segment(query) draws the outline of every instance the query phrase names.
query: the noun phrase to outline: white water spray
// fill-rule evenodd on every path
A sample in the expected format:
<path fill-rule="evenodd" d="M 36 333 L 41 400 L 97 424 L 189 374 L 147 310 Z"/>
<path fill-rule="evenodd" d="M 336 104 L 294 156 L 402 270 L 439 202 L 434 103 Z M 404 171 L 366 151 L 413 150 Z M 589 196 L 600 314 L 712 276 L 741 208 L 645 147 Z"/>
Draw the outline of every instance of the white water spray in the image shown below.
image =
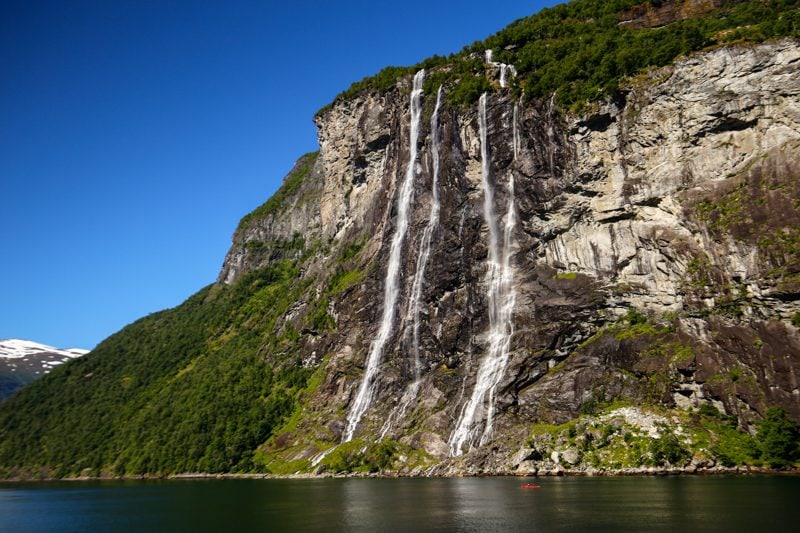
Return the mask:
<path fill-rule="evenodd" d="M 518 111 L 519 105 L 515 103 L 513 110 L 512 124 L 513 144 L 513 160 L 516 161 L 519 153 L 520 147 L 520 142 L 518 130 Z M 511 184 L 513 189 L 513 173 L 510 179 L 512 180 Z M 512 197 L 513 199 L 513 192 Z"/>
<path fill-rule="evenodd" d="M 372 343 L 365 368 L 365 372 L 347 419 L 343 442 L 351 441 L 359 422 L 373 400 L 375 381 L 385 345 L 390 337 L 395 316 L 395 310 L 399 294 L 399 284 L 400 264 L 403 244 L 408 227 L 408 216 L 413 193 L 413 181 L 416 173 L 417 147 L 422 111 L 421 101 L 424 70 L 420 70 L 414 77 L 410 103 L 411 120 L 410 125 L 409 159 L 405 175 L 398 194 L 398 203 L 397 226 L 392 239 L 385 282 L 383 314 L 377 337 Z"/>
<path fill-rule="evenodd" d="M 442 90 L 441 85 L 437 93 L 437 100 L 431 120 L 431 155 L 433 172 L 432 181 L 432 193 L 431 206 L 428 223 L 423 232 L 421 239 L 414 282 L 412 287 L 409 311 L 413 320 L 412 335 L 412 345 L 414 357 L 415 373 L 415 384 L 419 382 L 421 368 L 419 334 L 420 322 L 419 318 L 421 298 L 425 271 L 430 255 L 433 234 L 439 223 L 440 205 L 438 182 L 440 169 L 439 150 L 438 117 L 441 102 Z"/>
<path fill-rule="evenodd" d="M 516 78 L 517 72 L 513 65 L 493 61 L 493 50 L 486 50 L 485 53 L 486 63 L 498 68 L 500 71 L 500 76 L 499 81 L 501 88 L 507 88 L 509 74 Z"/>
<path fill-rule="evenodd" d="M 425 271 L 430 255 L 433 234 L 439 222 L 440 206 L 438 183 L 440 168 L 440 161 L 439 157 L 440 145 L 438 118 L 442 95 L 442 86 L 438 88 L 436 104 L 431 119 L 431 157 L 433 170 L 431 207 L 428 222 L 421 237 L 416 266 L 416 270 L 410 296 L 409 304 L 405 322 L 412 321 L 412 347 L 414 367 L 414 380 L 406 390 L 399 405 L 386 420 L 380 434 L 381 439 L 387 434 L 394 419 L 402 419 L 409 405 L 416 397 L 419 389 L 421 376 L 421 367 L 419 333 L 420 325 L 420 305 Z"/>
<path fill-rule="evenodd" d="M 514 185 L 513 174 L 509 176 L 507 210 L 504 224 L 502 250 L 499 244 L 499 230 L 494 211 L 494 192 L 490 177 L 490 156 L 488 152 L 486 110 L 487 96 L 484 92 L 479 101 L 479 123 L 484 193 L 483 211 L 489 230 L 489 251 L 487 275 L 487 297 L 489 320 L 488 344 L 485 355 L 479 366 L 476 381 L 471 397 L 463 408 L 458 422 L 449 442 L 452 455 L 461 455 L 465 444 L 472 446 L 481 427 L 480 421 L 476 421 L 480 409 L 483 416 L 483 428 L 479 444 L 487 443 L 492 433 L 496 390 L 503 375 L 510 356 L 510 344 L 513 333 L 513 323 L 512 318 L 516 295 L 513 283 L 513 269 L 510 263 L 516 220 L 514 206 Z"/>
<path fill-rule="evenodd" d="M 324 451 L 319 453 L 311 459 L 311 466 L 314 467 L 318 466 L 324 458 L 337 448 L 334 446 Z"/>

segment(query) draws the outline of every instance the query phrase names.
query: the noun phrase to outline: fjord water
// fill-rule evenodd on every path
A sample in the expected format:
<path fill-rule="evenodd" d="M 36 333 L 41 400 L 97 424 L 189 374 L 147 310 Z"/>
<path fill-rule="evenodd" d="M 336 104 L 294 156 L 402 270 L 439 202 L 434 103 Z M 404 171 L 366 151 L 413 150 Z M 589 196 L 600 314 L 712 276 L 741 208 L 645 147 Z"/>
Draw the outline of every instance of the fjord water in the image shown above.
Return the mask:
<path fill-rule="evenodd" d="M 77 532 L 162 530 L 167 531 L 502 531 L 745 531 L 795 531 L 800 519 L 800 478 L 796 477 L 717 477 L 551 478 L 533 480 L 520 478 L 400 479 L 349 479 L 74 482 L 27 484 L 0 484 L 0 531 L 18 532 L 37 531 Z M 529 481 L 542 488 L 528 491 L 519 486 Z"/>

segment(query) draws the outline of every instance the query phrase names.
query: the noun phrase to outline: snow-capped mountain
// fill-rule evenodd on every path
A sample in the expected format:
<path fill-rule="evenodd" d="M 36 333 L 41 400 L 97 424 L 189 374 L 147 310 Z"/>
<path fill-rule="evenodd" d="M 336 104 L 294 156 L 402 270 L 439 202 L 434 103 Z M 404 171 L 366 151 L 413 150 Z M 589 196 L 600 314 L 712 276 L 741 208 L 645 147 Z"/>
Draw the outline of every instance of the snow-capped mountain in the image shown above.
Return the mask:
<path fill-rule="evenodd" d="M 86 354 L 88 350 L 75 348 L 61 349 L 31 341 L 15 339 L 0 340 L 0 403 L 6 399 L 19 388 L 37 379 L 50 372 L 53 368 L 70 360 Z"/>

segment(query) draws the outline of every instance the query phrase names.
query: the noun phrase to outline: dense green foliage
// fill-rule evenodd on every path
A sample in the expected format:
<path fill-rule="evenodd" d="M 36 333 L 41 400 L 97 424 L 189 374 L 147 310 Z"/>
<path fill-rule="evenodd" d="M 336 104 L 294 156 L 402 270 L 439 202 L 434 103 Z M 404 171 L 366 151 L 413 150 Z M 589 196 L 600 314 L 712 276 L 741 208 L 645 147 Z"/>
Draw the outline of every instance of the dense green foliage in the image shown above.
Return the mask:
<path fill-rule="evenodd" d="M 10 366 L 7 359 L 0 359 L 0 402 L 4 401 L 20 388 L 34 381 L 39 377 L 32 368 L 20 367 L 14 367 Z"/>
<path fill-rule="evenodd" d="M 389 439 L 384 439 L 376 443 L 369 443 L 359 440 L 353 441 L 340 445 L 332 452 L 326 456 L 322 463 L 326 470 L 336 473 L 363 472 L 378 472 L 390 467 L 396 456 L 398 449 L 398 443 Z"/>
<path fill-rule="evenodd" d="M 492 89 L 483 60 L 484 50 L 493 49 L 496 61 L 514 65 L 519 72 L 512 89 L 518 93 L 524 90 L 528 98 L 555 96 L 562 105 L 578 105 L 610 94 L 618 88 L 621 81 L 648 68 L 667 65 L 680 55 L 714 46 L 738 42 L 757 42 L 776 37 L 800 37 L 800 3 L 796 0 L 762 0 L 728 1 L 722 8 L 653 28 L 636 28 L 628 24 L 621 24 L 621 13 L 637 5 L 652 9 L 666 3 L 662 1 L 622 0 L 573 0 L 519 20 L 484 41 L 479 41 L 448 57 L 435 56 L 411 67 L 388 67 L 374 76 L 355 83 L 336 99 L 347 98 L 366 90 L 384 90 L 394 86 L 398 78 L 409 75 L 422 67 L 431 70 L 426 81 L 426 92 L 430 94 L 442 83 L 448 86 L 448 101 L 455 106 L 472 104 L 484 91 Z"/>
<path fill-rule="evenodd" d="M 9 475 L 18 470 L 30 474 L 43 465 L 50 468 L 46 475 L 109 474 L 158 474 L 193 471 L 254 471 L 253 452 L 291 414 L 311 372 L 290 356 L 277 357 L 264 354 L 286 353 L 297 338 L 296 331 L 278 324 L 278 319 L 302 294 L 303 287 L 296 282 L 298 264 L 283 260 L 244 277 L 233 287 L 207 287 L 178 307 L 143 318 L 104 341 L 91 354 L 58 368 L 3 405 L 0 411 L 0 463 Z"/>
<path fill-rule="evenodd" d="M 749 465 L 760 465 L 776 468 L 791 467 L 800 460 L 800 429 L 789 417 L 785 410 L 773 407 L 766 410 L 764 417 L 758 425 L 758 430 L 754 437 L 737 429 L 737 417 L 724 415 L 706 403 L 700 410 L 703 427 L 712 434 L 711 449 L 716 459 L 724 466 Z"/>
<path fill-rule="evenodd" d="M 701 426 L 708 436 L 708 440 L 698 439 L 698 444 L 708 447 L 717 461 L 723 466 L 727 467 L 756 464 L 759 454 L 755 439 L 750 435 L 738 430 L 738 419 L 734 416 L 728 416 L 721 413 L 712 405 L 704 403 L 699 410 Z"/>
<path fill-rule="evenodd" d="M 238 228 L 240 230 L 246 228 L 254 221 L 276 212 L 285 204 L 286 200 L 296 192 L 315 164 L 319 152 L 312 152 L 302 156 L 297 162 L 295 166 L 287 176 L 279 189 L 263 204 L 243 217 L 240 221 Z"/>
<path fill-rule="evenodd" d="M 784 467 L 791 466 L 800 459 L 800 430 L 794 422 L 788 418 L 786 411 L 776 408 L 771 408 L 766 411 L 764 418 L 758 428 L 757 436 L 762 460 L 771 467 Z"/>
<path fill-rule="evenodd" d="M 681 464 L 690 458 L 690 453 L 685 449 L 680 441 L 674 433 L 670 432 L 666 432 L 661 437 L 651 440 L 649 450 L 653 462 L 658 465 L 668 464 L 673 465 Z"/>

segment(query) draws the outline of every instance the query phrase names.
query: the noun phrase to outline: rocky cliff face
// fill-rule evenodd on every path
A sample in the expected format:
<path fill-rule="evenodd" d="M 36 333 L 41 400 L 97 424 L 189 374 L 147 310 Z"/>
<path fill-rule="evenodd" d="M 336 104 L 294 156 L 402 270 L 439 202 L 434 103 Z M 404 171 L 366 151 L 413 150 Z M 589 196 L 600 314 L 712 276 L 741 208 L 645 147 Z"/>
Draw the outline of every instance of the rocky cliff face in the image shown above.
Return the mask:
<path fill-rule="evenodd" d="M 451 438 L 489 352 L 490 236 L 484 214 L 485 182 L 478 111 L 445 109 L 439 114 L 441 212 L 424 276 L 419 331 L 421 373 L 418 392 L 409 404 L 402 399 L 414 377 L 409 300 L 432 198 L 431 116 L 436 95 L 426 93 L 408 231 L 403 244 L 398 311 L 376 377 L 374 401 L 358 424 L 357 442 L 389 437 L 441 471 L 511 472 L 537 454 L 526 451 L 533 423 L 560 424 L 615 402 L 653 406 L 684 413 L 708 404 L 736 418 L 741 429 L 750 429 L 770 405 L 782 406 L 800 421 L 800 101 L 800 46 L 792 40 L 752 46 L 720 48 L 687 58 L 634 80 L 617 97 L 581 114 L 564 113 L 548 101 L 521 102 L 502 88 L 487 96 L 486 134 L 494 212 L 502 219 L 511 200 L 517 221 L 509 242 L 515 296 L 509 347 L 491 405 L 481 402 L 475 424 L 493 418 L 493 433 L 480 441 L 472 436 L 462 449 L 454 451 Z M 218 281 L 227 284 L 281 256 L 309 257 L 301 275 L 309 284 L 306 299 L 290 309 L 275 334 L 289 327 L 302 332 L 300 360 L 318 369 L 319 385 L 305 399 L 300 416 L 264 449 L 276 460 L 314 467 L 342 440 L 346 417 L 363 375 L 365 360 L 380 323 L 389 246 L 398 223 L 397 192 L 409 161 L 409 79 L 394 89 L 340 101 L 316 118 L 321 151 L 297 163 L 310 169 L 281 206 L 242 225 Z M 323 314 L 322 327 L 309 327 L 311 313 Z M 302 236 L 302 246 L 286 245 Z"/>
<path fill-rule="evenodd" d="M 710 11 L 725 4 L 725 0 L 689 0 L 684 2 L 673 0 L 664 0 L 642 4 L 619 14 L 620 23 L 631 27 L 644 28 L 660 27 L 678 20 L 688 19 Z"/>

